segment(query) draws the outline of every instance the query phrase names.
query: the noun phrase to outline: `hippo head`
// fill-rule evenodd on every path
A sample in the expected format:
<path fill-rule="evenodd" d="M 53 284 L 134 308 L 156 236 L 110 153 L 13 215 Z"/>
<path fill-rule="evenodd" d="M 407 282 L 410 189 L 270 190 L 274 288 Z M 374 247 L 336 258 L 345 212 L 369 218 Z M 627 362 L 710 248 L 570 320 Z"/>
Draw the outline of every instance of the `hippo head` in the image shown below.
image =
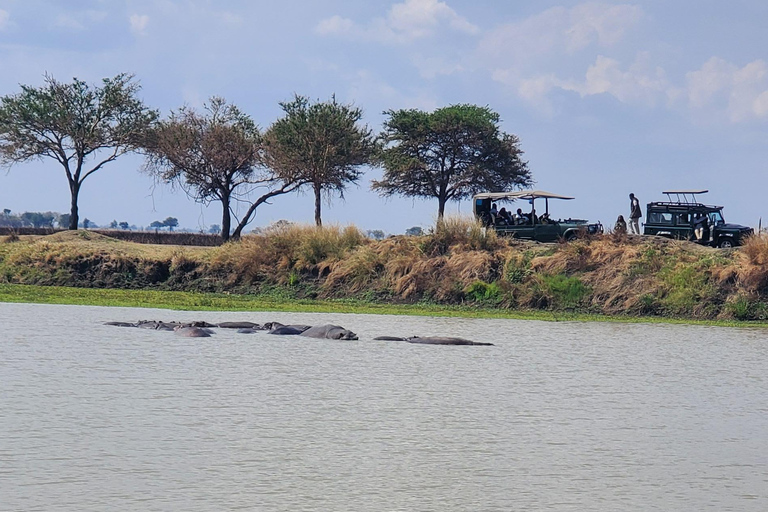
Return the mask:
<path fill-rule="evenodd" d="M 343 340 L 358 340 L 357 334 L 351 331 L 344 329 L 342 329 L 332 334 L 332 339 Z"/>

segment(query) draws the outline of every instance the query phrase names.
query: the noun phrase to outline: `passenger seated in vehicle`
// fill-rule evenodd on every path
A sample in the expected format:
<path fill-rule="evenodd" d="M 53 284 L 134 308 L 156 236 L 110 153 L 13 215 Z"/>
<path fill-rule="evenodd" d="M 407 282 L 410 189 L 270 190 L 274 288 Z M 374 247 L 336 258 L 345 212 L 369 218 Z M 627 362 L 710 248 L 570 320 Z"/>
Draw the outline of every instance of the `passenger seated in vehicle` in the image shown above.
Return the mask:
<path fill-rule="evenodd" d="M 695 236 L 697 241 L 706 241 L 708 237 L 709 233 L 709 227 L 708 216 L 705 214 L 697 213 L 694 222 L 694 230 Z"/>
<path fill-rule="evenodd" d="M 531 223 L 531 219 L 530 214 L 523 213 L 521 209 L 519 208 L 518 208 L 516 213 L 517 213 L 516 223 L 519 225 L 529 224 Z"/>
<path fill-rule="evenodd" d="M 539 222 L 542 224 L 548 224 L 551 222 L 550 219 L 549 214 L 545 212 L 539 219 Z"/>
<path fill-rule="evenodd" d="M 501 223 L 506 224 L 504 225 L 509 225 L 513 224 L 513 220 L 511 214 L 507 211 L 505 207 L 502 207 L 500 211 L 499 209 L 498 217 Z"/>

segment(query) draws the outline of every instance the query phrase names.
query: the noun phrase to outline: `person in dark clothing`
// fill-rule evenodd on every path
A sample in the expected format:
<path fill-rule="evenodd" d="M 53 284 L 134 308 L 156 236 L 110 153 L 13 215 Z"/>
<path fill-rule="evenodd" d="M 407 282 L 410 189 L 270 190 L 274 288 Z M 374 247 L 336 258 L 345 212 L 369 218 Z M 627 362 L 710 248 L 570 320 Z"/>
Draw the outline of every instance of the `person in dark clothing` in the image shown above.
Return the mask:
<path fill-rule="evenodd" d="M 507 225 L 513 224 L 513 220 L 511 214 L 507 211 L 505 207 L 502 207 L 499 211 L 498 216 L 501 221 L 502 222 Z"/>
<path fill-rule="evenodd" d="M 642 216 L 642 213 L 639 200 L 635 196 L 633 193 L 629 193 L 630 203 L 630 221 L 629 226 L 632 234 L 640 234 L 639 225 L 639 220 Z"/>
<path fill-rule="evenodd" d="M 623 216 L 624 215 L 619 215 L 615 224 L 614 229 L 614 233 L 621 234 L 626 234 L 627 232 L 627 224 Z"/>
<path fill-rule="evenodd" d="M 707 214 L 697 213 L 694 222 L 694 233 L 697 241 L 705 241 L 708 237 L 708 231 L 709 225 L 708 218 Z"/>

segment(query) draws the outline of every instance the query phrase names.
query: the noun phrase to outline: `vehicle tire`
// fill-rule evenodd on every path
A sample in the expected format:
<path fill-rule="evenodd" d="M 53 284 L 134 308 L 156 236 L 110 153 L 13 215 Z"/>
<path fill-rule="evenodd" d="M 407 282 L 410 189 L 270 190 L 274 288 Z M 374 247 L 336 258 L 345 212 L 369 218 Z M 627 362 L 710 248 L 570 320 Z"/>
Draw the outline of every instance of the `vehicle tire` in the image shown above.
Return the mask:
<path fill-rule="evenodd" d="M 734 246 L 733 240 L 729 238 L 723 238 L 725 239 L 721 239 L 718 245 L 719 248 L 733 248 Z"/>
<path fill-rule="evenodd" d="M 564 236 L 565 241 L 567 242 L 571 242 L 577 239 L 578 237 L 577 233 L 571 231 Z"/>

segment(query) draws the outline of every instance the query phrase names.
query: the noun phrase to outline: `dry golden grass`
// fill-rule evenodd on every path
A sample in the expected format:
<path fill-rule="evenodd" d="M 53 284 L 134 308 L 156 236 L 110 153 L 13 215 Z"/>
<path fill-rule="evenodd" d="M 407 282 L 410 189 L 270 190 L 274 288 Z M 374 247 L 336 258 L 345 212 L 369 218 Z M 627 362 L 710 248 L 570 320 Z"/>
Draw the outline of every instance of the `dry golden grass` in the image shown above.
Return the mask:
<path fill-rule="evenodd" d="M 751 295 L 768 289 L 768 235 L 764 234 L 757 234 L 748 238 L 740 249 L 739 254 L 738 266 L 735 272 L 737 277 L 737 282 L 740 287 Z"/>
<path fill-rule="evenodd" d="M 288 287 L 299 297 L 396 297 L 397 301 L 494 304 L 504 307 L 547 308 L 575 307 L 608 314 L 680 315 L 703 318 L 724 317 L 753 318 L 768 306 L 742 308 L 744 301 L 757 304 L 768 303 L 768 236 L 753 236 L 740 250 L 724 251 L 650 237 L 598 236 L 556 245 L 528 243 L 498 237 L 468 218 L 448 217 L 429 234 L 416 237 L 400 236 L 378 241 L 367 239 L 357 227 L 323 226 L 287 226 L 216 247 L 155 246 L 119 241 L 88 231 L 64 232 L 44 237 L 21 236 L 15 243 L 0 244 L 0 280 L 33 284 L 128 287 L 158 286 L 168 289 L 247 291 Z"/>
<path fill-rule="evenodd" d="M 227 266 L 251 281 L 258 279 L 266 273 L 283 273 L 293 271 L 301 272 L 306 271 L 327 274 L 335 262 L 347 257 L 355 248 L 370 242 L 357 227 L 289 225 L 257 235 L 249 235 L 214 250 L 212 263 Z"/>

